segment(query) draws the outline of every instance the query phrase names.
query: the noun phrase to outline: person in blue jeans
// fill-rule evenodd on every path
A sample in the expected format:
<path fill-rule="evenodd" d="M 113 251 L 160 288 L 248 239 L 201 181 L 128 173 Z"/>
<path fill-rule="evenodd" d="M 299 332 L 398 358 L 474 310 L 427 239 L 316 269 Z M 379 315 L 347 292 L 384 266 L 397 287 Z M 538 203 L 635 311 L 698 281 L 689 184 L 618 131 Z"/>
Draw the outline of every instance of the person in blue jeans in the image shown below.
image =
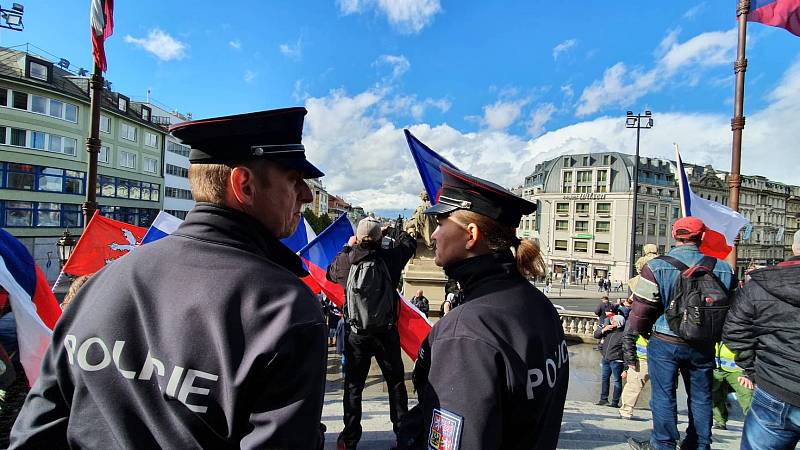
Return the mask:
<path fill-rule="evenodd" d="M 608 405 L 618 409 L 622 390 L 622 380 L 621 376 L 624 366 L 622 344 L 622 338 L 624 334 L 624 326 L 625 320 L 623 316 L 619 315 L 615 315 L 610 318 L 609 323 L 596 331 L 595 337 L 601 340 L 600 348 L 602 356 L 601 365 L 601 395 L 600 399 L 596 404 L 601 406 Z M 610 379 L 613 381 L 614 389 L 612 400 L 610 405 L 608 401 L 610 384 Z"/>
<path fill-rule="evenodd" d="M 800 344 L 800 285 L 800 230 L 794 234 L 792 250 L 794 256 L 777 265 L 749 272 L 750 280 L 737 293 L 723 330 L 723 341 L 735 354 L 736 364 L 744 370 L 745 376 L 738 379 L 753 380 L 756 385 L 750 409 L 746 416 L 741 445 L 741 449 L 794 449 L 800 439 L 800 360 L 797 355 Z"/>
<path fill-rule="evenodd" d="M 662 258 L 655 258 L 644 266 L 633 291 L 633 306 L 628 318 L 632 330 L 645 336 L 652 334 L 648 344 L 648 369 L 652 387 L 651 408 L 653 416 L 653 430 L 649 441 L 628 440 L 629 445 L 635 449 L 674 450 L 681 437 L 677 427 L 677 377 L 680 372 L 683 379 L 688 398 L 689 422 L 681 449 L 709 450 L 711 443 L 712 408 L 711 394 L 712 375 L 715 364 L 714 342 L 709 342 L 705 345 L 690 345 L 672 331 L 663 313 L 673 296 L 673 289 L 681 271 Z M 684 217 L 675 222 L 671 231 L 677 245 L 667 254 L 688 266 L 696 265 L 705 256 L 698 250 L 707 228 L 701 220 L 695 217 Z M 716 260 L 713 273 L 727 289 L 732 290 L 736 285 L 736 280 L 730 265 L 723 261 Z"/>

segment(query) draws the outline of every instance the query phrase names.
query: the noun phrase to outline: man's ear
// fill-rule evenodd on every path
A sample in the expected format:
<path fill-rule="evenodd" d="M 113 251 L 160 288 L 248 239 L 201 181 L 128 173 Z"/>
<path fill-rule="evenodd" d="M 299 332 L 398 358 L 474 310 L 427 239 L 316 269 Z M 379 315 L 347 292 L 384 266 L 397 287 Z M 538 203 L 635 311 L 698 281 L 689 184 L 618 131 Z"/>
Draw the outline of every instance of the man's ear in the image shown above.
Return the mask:
<path fill-rule="evenodd" d="M 475 223 L 471 223 L 467 225 L 466 230 L 469 235 L 469 239 L 466 244 L 466 249 L 469 250 L 473 249 L 482 235 L 479 227 Z"/>
<path fill-rule="evenodd" d="M 237 202 L 238 203 L 243 206 L 251 206 L 254 202 L 256 192 L 255 189 L 255 178 L 252 172 L 249 168 L 241 166 L 232 168 L 229 180 L 229 191 Z"/>

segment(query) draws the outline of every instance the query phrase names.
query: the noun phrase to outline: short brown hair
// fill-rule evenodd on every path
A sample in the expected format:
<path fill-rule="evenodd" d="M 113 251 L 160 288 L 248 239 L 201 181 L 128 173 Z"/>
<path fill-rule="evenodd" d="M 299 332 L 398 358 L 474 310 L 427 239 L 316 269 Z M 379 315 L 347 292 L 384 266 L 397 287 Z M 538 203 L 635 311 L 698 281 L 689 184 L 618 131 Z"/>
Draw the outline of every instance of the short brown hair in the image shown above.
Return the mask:
<path fill-rule="evenodd" d="M 228 165 L 226 164 L 191 164 L 189 169 L 188 178 L 190 183 L 193 199 L 197 202 L 205 202 L 220 205 L 224 205 L 226 195 L 229 177 L 233 168 L 242 166 L 248 168 L 257 174 L 263 185 L 268 185 L 268 179 L 266 172 L 269 162 L 265 160 L 257 160 L 241 163 Z"/>

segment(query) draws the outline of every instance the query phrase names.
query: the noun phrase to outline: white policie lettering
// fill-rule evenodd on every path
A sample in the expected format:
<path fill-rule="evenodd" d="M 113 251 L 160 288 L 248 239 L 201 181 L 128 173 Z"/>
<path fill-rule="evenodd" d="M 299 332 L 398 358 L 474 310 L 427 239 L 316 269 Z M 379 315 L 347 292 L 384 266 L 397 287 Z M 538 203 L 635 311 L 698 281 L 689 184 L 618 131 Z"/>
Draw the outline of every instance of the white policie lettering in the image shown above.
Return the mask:
<path fill-rule="evenodd" d="M 100 337 L 90 337 L 78 345 L 78 341 L 75 335 L 66 335 L 63 342 L 69 364 L 78 366 L 82 370 L 89 372 L 102 370 L 113 364 L 117 371 L 125 378 L 131 380 L 137 379 L 137 371 L 122 368 L 120 361 L 126 341 L 115 341 L 110 352 L 107 344 Z M 189 403 L 189 395 L 207 396 L 212 392 L 209 388 L 194 385 L 197 379 L 207 380 L 211 382 L 218 382 L 218 375 L 175 365 L 172 369 L 166 387 L 165 394 L 178 400 L 193 412 L 206 413 L 209 407 Z M 164 363 L 151 355 L 148 351 L 137 380 L 151 380 L 154 371 L 162 381 L 166 372 Z M 161 381 L 157 382 L 159 389 L 164 390 Z"/>
<path fill-rule="evenodd" d="M 547 358 L 544 362 L 544 370 L 537 368 L 529 369 L 527 376 L 527 398 L 530 400 L 534 399 L 534 389 L 542 385 L 546 378 L 548 386 L 551 390 L 555 386 L 557 379 L 558 371 L 569 358 L 568 353 L 567 344 L 564 339 L 556 350 L 553 358 Z"/>

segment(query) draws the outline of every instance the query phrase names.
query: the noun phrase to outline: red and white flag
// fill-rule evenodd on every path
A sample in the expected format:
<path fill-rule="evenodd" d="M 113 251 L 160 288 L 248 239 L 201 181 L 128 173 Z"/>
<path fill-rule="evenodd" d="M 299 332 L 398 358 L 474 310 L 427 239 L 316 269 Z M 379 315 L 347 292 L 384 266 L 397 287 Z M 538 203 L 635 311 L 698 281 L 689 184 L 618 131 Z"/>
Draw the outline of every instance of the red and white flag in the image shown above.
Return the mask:
<path fill-rule="evenodd" d="M 89 275 L 95 273 L 106 265 L 123 256 L 132 250 L 141 243 L 147 229 L 104 217 L 96 211 L 80 238 L 71 256 L 62 271 L 73 276 Z"/>
<path fill-rule="evenodd" d="M 107 69 L 107 64 L 104 47 L 105 40 L 113 34 L 113 0 L 92 0 L 90 14 L 90 24 L 92 36 L 94 63 L 104 73 Z"/>

